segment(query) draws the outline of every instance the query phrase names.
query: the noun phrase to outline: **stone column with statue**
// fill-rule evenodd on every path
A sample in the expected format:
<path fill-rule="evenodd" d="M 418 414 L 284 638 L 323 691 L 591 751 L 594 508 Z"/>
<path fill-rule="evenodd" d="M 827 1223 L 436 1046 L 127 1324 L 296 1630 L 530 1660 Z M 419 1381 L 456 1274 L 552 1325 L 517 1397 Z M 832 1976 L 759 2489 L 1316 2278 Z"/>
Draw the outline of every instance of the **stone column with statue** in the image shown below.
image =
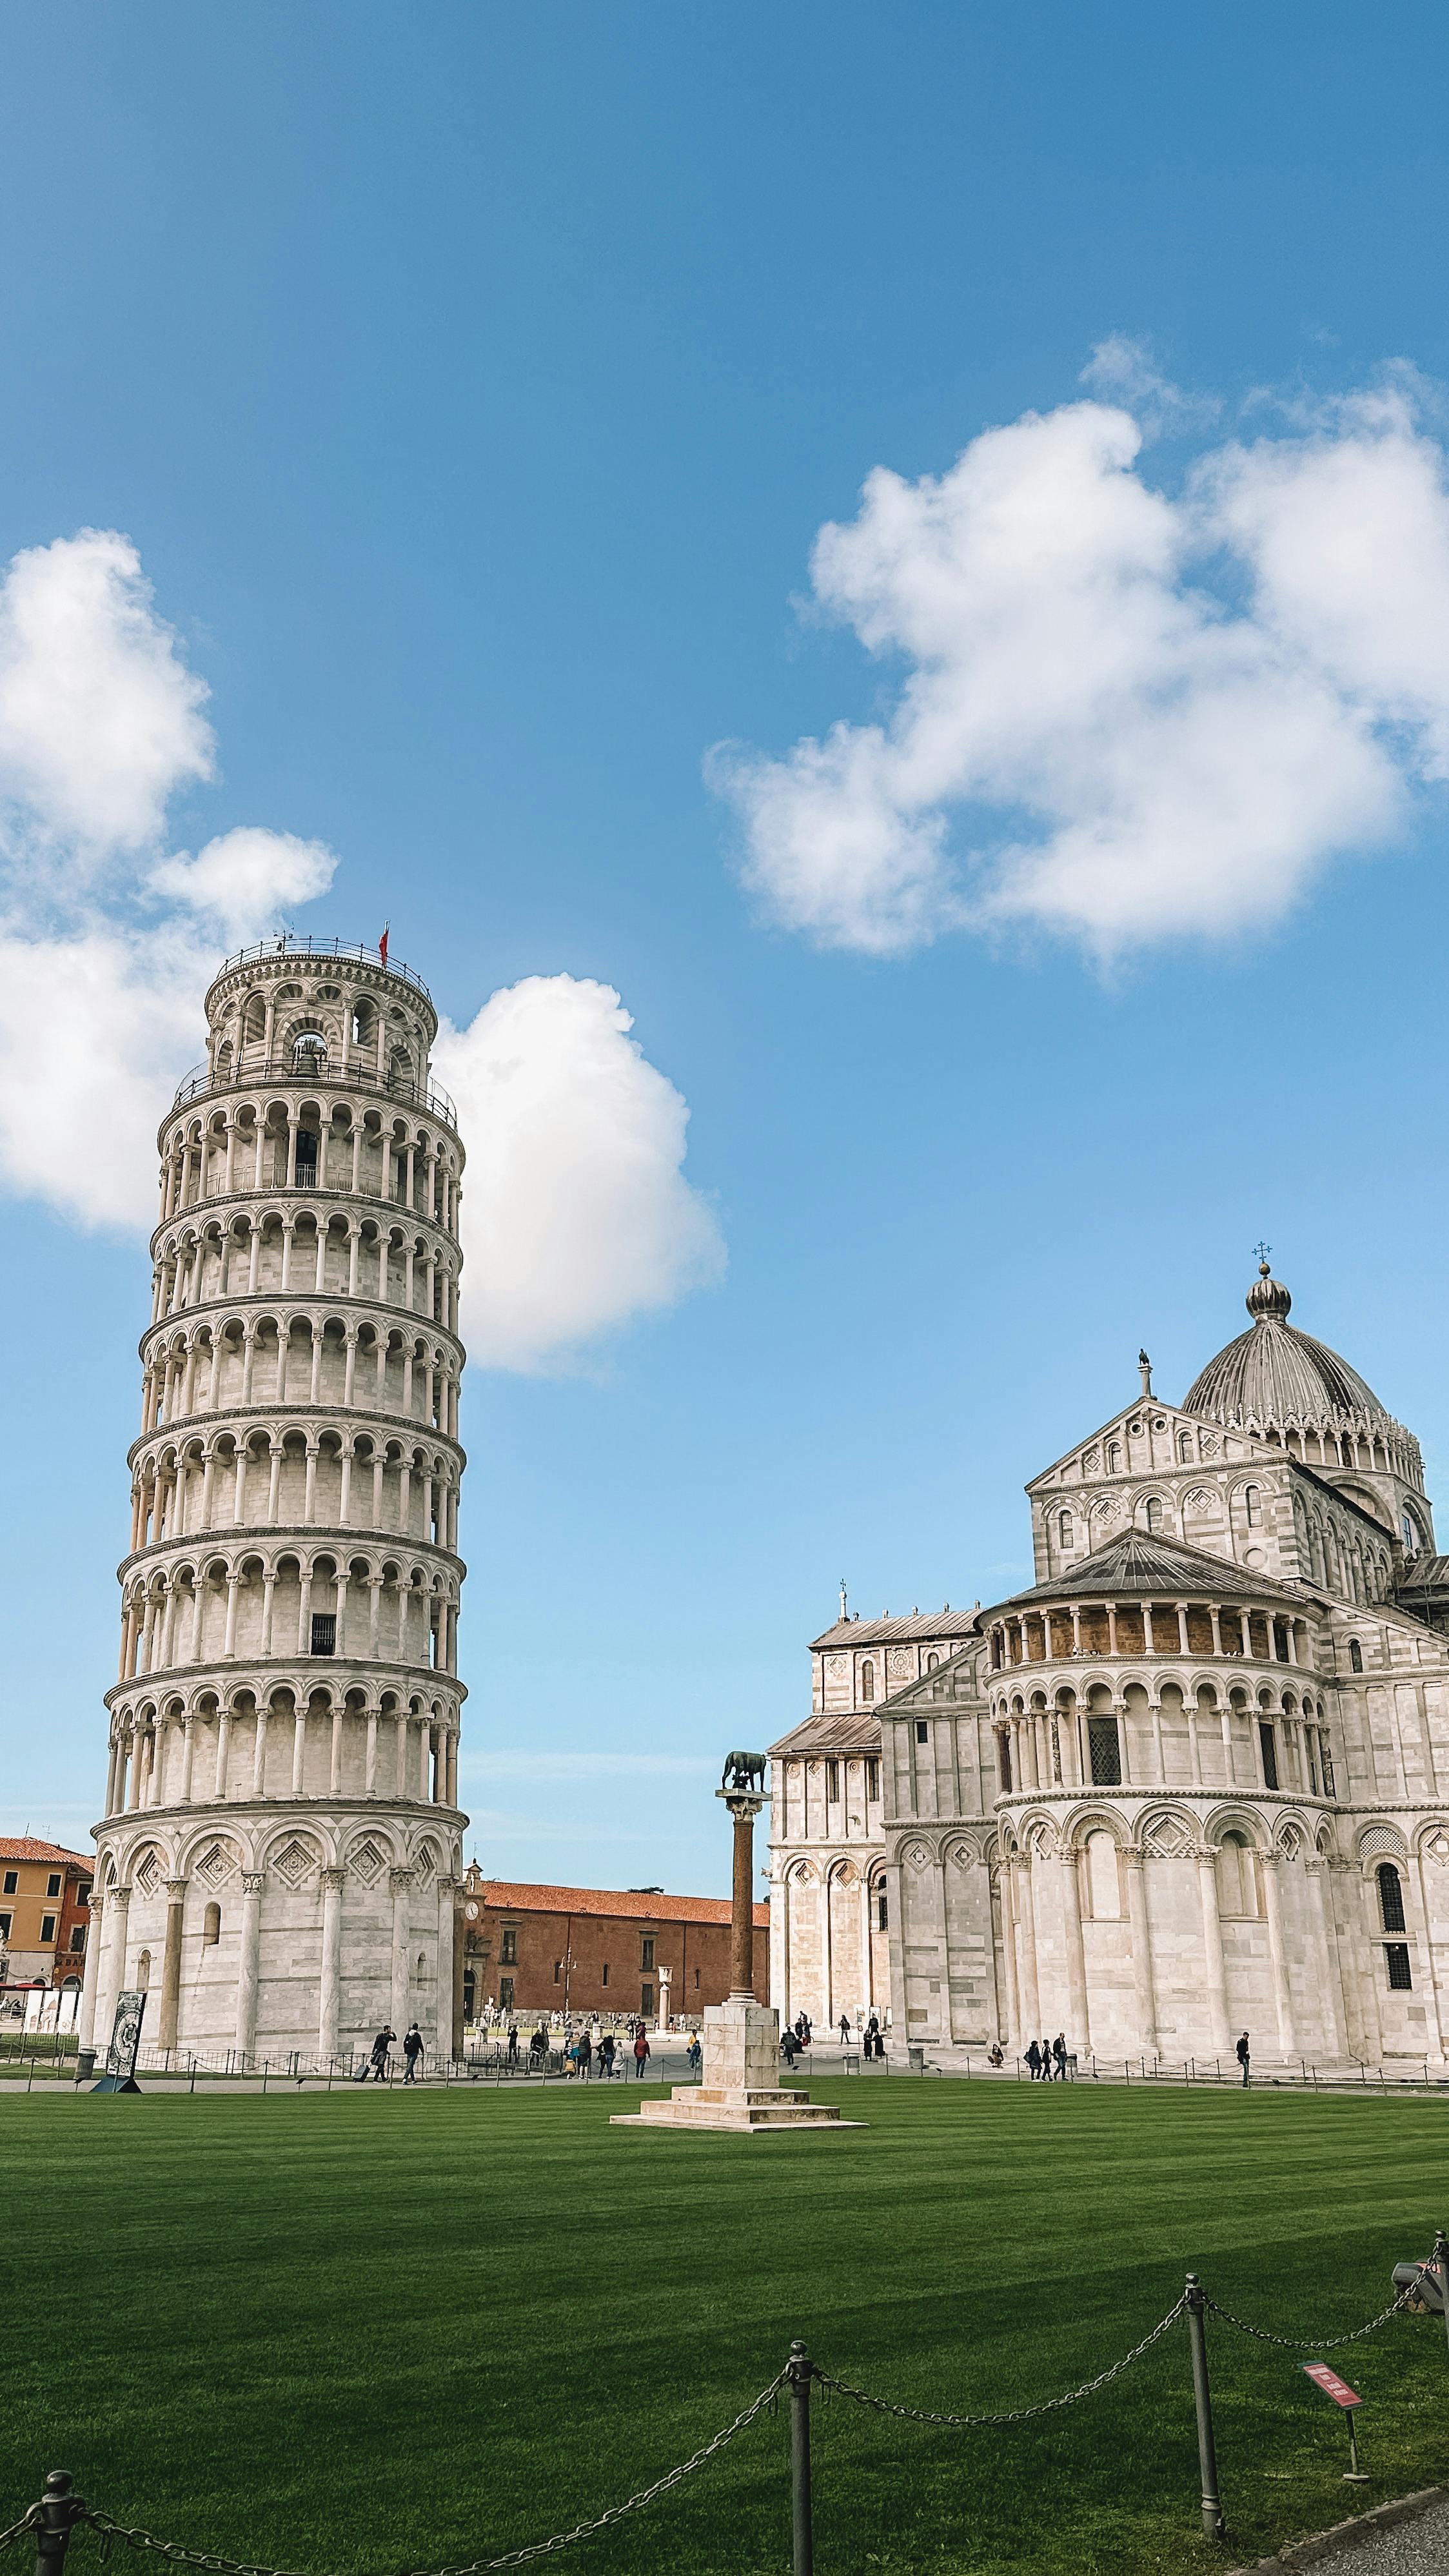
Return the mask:
<path fill-rule="evenodd" d="M 754 1933 L 754 1825 L 765 1802 L 765 1756 L 733 1750 L 727 1758 L 718 1795 L 728 1808 L 733 1822 L 733 1870 L 731 1991 L 725 2003 L 705 2009 L 702 2070 L 700 2083 L 673 2089 L 669 2100 L 644 2100 L 637 2114 L 615 2115 L 614 2125 L 729 2130 L 750 2134 L 787 2129 L 848 2127 L 836 2106 L 812 2103 L 807 2092 L 780 2084 L 778 2013 L 758 2002 L 753 1991 Z"/>

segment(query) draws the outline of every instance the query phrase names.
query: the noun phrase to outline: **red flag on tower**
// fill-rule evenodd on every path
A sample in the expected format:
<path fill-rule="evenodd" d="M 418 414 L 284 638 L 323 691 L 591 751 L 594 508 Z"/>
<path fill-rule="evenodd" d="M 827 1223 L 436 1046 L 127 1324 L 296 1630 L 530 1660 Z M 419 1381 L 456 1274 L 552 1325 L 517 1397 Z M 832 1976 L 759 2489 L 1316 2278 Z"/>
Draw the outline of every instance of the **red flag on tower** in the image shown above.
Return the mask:
<path fill-rule="evenodd" d="M 389 924 L 385 926 L 379 942 L 379 952 L 381 963 L 386 967 L 388 954 Z"/>

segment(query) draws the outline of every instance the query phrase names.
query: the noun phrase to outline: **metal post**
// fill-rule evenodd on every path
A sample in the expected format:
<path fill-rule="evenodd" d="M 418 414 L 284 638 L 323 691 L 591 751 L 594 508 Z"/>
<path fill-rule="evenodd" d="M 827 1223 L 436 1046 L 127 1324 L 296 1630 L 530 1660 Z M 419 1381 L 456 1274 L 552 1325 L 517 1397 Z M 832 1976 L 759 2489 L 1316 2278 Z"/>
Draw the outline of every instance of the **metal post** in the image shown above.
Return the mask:
<path fill-rule="evenodd" d="M 813 2549 L 810 2441 L 810 2391 L 813 2372 L 804 2343 L 796 2339 L 791 2345 L 787 2373 L 790 2382 L 793 2533 L 793 2576 L 813 2576 Z"/>
<path fill-rule="evenodd" d="M 1213 2429 L 1204 2318 L 1205 2296 L 1196 2273 L 1186 2275 L 1186 2296 L 1200 2467 L 1202 2524 L 1204 2536 L 1220 2543 L 1226 2536 L 1219 2491 Z"/>
<path fill-rule="evenodd" d="M 47 2476 L 44 2493 L 36 2509 L 36 2576 L 61 2576 L 74 2523 L 84 2509 L 83 2499 L 73 2495 L 71 2474 L 56 2470 Z"/>
<path fill-rule="evenodd" d="M 1433 2261 L 1444 2297 L 1444 2318 L 1446 2341 L 1449 2341 L 1449 2240 L 1441 2227 L 1436 2233 Z"/>

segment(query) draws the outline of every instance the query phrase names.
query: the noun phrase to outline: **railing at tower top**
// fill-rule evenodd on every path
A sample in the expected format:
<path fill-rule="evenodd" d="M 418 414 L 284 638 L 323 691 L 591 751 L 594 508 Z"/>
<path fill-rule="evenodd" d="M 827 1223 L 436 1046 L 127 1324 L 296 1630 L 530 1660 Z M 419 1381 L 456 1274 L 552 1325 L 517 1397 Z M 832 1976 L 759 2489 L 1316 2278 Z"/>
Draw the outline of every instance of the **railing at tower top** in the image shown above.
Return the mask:
<path fill-rule="evenodd" d="M 253 943 L 226 957 L 217 971 L 216 980 L 247 962 L 288 954 L 355 959 L 375 965 L 412 986 L 431 1003 L 432 996 L 424 979 L 405 964 L 382 958 L 377 948 L 363 943 L 286 933 Z"/>
<path fill-rule="evenodd" d="M 235 1065 L 214 1069 L 204 1063 L 193 1069 L 178 1086 L 173 1101 L 173 1110 L 206 1093 L 261 1082 L 291 1083 L 300 1081 L 338 1089 L 359 1088 L 375 1091 L 382 1097 L 423 1108 L 456 1130 L 458 1122 L 455 1103 L 447 1093 L 423 1086 L 402 1074 L 387 1074 L 356 1060 L 334 1066 L 327 1059 L 309 1051 L 305 1059 L 280 1062 L 268 1058 L 249 1061 L 246 1051 Z"/>

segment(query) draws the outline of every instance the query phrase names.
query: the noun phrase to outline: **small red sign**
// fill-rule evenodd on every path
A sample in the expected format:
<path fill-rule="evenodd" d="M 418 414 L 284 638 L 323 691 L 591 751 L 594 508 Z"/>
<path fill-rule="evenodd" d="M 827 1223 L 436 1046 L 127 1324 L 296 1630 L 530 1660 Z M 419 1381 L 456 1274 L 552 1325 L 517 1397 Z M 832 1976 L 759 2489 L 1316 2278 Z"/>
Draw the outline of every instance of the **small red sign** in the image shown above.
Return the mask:
<path fill-rule="evenodd" d="M 1309 2362 L 1302 2365 L 1306 2374 L 1341 2408 L 1350 2409 L 1362 2404 L 1362 2400 L 1331 2366 L 1321 2362 Z"/>

